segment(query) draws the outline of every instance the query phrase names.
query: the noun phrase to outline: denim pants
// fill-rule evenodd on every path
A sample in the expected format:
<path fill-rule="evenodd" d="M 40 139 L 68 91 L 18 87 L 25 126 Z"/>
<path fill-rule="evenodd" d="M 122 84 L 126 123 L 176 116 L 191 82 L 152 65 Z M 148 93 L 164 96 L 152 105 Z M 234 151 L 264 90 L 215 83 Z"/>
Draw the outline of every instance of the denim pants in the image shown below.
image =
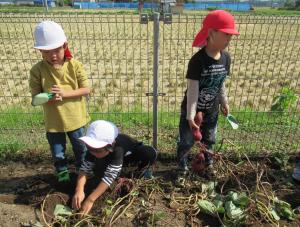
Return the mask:
<path fill-rule="evenodd" d="M 86 147 L 78 138 L 84 136 L 85 128 L 86 127 L 82 127 L 73 131 L 65 132 L 59 132 L 55 133 L 51 132 L 47 132 L 46 135 L 51 150 L 52 156 L 57 173 L 58 172 L 62 171 L 67 169 L 67 160 L 65 156 L 66 146 L 66 135 L 68 135 L 70 141 L 72 146 L 73 151 L 75 156 L 76 164 L 76 168 L 80 169 L 79 168 L 84 159 L 87 150 Z"/>
<path fill-rule="evenodd" d="M 177 158 L 178 164 L 180 168 L 184 168 L 187 166 L 188 158 L 188 154 L 190 150 L 194 144 L 194 140 L 193 136 L 192 131 L 189 126 L 188 120 L 186 118 L 186 112 L 182 111 L 180 118 L 179 129 L 179 139 L 177 143 Z M 201 142 L 205 145 L 207 149 L 212 149 L 212 146 L 215 144 L 216 140 L 216 136 L 218 116 L 218 109 L 215 109 L 215 111 L 213 111 L 207 112 L 209 111 L 204 112 L 204 115 L 202 124 L 201 128 L 202 138 Z M 208 160 L 211 157 L 204 157 Z"/>

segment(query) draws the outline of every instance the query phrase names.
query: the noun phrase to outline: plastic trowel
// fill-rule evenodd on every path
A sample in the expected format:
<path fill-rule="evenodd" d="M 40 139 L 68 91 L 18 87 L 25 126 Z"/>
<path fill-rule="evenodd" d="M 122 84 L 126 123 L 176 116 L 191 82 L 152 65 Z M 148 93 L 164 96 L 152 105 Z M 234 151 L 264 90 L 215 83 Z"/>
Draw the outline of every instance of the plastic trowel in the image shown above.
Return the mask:
<path fill-rule="evenodd" d="M 32 100 L 31 104 L 34 106 L 41 105 L 48 102 L 52 97 L 53 99 L 54 94 L 52 93 L 40 93 L 36 95 L 32 98 Z"/>
<path fill-rule="evenodd" d="M 238 129 L 239 126 L 237 121 L 233 115 L 229 114 L 228 114 L 226 118 L 227 120 L 230 124 L 233 129 Z"/>

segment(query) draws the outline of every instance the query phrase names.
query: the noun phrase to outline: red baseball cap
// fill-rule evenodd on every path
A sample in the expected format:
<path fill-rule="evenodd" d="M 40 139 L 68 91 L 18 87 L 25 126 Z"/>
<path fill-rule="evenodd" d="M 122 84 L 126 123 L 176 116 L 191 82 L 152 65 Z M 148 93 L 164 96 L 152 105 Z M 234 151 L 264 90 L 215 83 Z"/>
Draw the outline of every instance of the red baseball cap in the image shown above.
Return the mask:
<path fill-rule="evenodd" d="M 215 29 L 222 32 L 233 35 L 239 35 L 239 33 L 235 28 L 235 23 L 234 18 L 231 14 L 226 11 L 222 10 L 216 10 L 212 11 L 205 17 L 203 21 L 203 25 L 201 29 L 194 39 L 192 46 L 195 47 L 200 47 L 206 45 L 206 41 L 208 36 L 208 33 L 209 29 Z"/>

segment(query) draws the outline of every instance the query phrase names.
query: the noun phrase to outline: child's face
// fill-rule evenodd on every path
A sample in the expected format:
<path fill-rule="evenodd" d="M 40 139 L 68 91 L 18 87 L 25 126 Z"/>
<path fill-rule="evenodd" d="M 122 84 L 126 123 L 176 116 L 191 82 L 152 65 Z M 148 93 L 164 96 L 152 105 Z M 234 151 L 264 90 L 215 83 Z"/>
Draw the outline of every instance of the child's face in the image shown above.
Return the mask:
<path fill-rule="evenodd" d="M 106 147 L 100 148 L 93 148 L 87 145 L 86 145 L 88 149 L 88 150 L 91 154 L 97 158 L 103 158 L 107 156 L 112 151 Z"/>
<path fill-rule="evenodd" d="M 216 49 L 221 50 L 225 49 L 229 44 L 231 40 L 232 36 L 233 35 L 229 34 L 216 30 L 211 30 L 209 33 L 209 44 Z"/>
<path fill-rule="evenodd" d="M 55 67 L 63 65 L 64 62 L 64 58 L 66 45 L 65 43 L 64 45 L 59 47 L 55 49 L 49 50 L 40 50 L 42 54 L 43 59 L 44 59 L 50 64 L 54 66 L 52 67 Z"/>

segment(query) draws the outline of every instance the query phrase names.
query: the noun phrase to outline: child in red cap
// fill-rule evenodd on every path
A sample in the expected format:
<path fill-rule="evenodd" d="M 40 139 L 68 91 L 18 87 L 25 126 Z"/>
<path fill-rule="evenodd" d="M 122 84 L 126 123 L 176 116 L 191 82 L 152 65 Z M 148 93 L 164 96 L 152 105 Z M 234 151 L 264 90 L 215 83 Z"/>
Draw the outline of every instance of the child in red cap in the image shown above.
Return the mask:
<path fill-rule="evenodd" d="M 230 72 L 231 59 L 229 53 L 223 50 L 229 45 L 232 35 L 239 35 L 235 28 L 234 17 L 229 13 L 223 10 L 216 10 L 209 13 L 205 18 L 200 32 L 197 34 L 193 43 L 193 47 L 200 47 L 199 51 L 193 55 L 189 62 L 186 78 L 187 78 L 187 89 L 181 105 L 181 114 L 179 128 L 180 137 L 178 143 L 177 152 L 178 166 L 185 174 L 188 170 L 187 161 L 187 156 L 196 139 L 199 139 L 206 148 L 209 151 L 215 143 L 219 108 L 225 116 L 229 114 L 229 107 L 226 95 L 224 81 L 226 77 Z M 205 162 L 207 166 L 212 164 L 211 152 L 205 152 Z M 196 116 L 200 116 L 201 119 L 195 119 Z M 201 134 L 196 134 L 198 129 Z M 197 114 L 201 111 L 201 115 Z M 202 122 L 196 122 L 200 120 Z"/>

